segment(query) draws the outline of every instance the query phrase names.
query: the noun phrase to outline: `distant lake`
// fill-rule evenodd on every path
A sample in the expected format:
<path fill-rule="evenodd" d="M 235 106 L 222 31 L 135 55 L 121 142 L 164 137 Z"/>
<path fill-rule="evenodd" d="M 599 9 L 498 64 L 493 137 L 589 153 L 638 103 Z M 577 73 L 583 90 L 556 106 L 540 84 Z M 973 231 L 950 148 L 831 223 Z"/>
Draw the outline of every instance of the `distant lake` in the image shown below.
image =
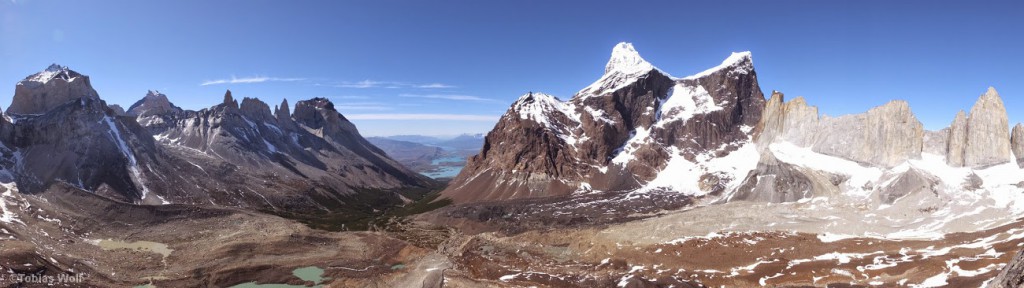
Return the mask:
<path fill-rule="evenodd" d="M 436 167 L 428 171 L 420 172 L 424 175 L 435 179 L 440 178 L 451 178 L 457 176 L 464 166 L 460 165 L 452 166 L 443 164 L 448 163 L 464 163 L 467 157 L 455 155 L 453 156 L 449 156 L 433 159 L 431 163 Z"/>

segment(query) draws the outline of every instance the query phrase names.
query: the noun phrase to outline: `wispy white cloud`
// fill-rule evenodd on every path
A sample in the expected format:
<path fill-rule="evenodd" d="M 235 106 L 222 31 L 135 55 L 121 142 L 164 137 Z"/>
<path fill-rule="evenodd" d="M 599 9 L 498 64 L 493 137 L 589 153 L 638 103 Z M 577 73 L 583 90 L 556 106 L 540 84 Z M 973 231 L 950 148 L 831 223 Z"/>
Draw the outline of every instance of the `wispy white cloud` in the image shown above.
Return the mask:
<path fill-rule="evenodd" d="M 498 120 L 499 116 L 489 115 L 478 115 L 456 114 L 348 114 L 344 116 L 349 119 L 362 120 L 441 120 L 464 121 L 482 121 L 489 122 Z"/>
<path fill-rule="evenodd" d="M 430 84 L 426 84 L 418 85 L 417 88 L 425 88 L 429 89 L 440 88 L 455 88 L 455 86 L 439 83 L 428 83 Z"/>
<path fill-rule="evenodd" d="M 335 108 L 341 111 L 357 110 L 361 110 L 382 111 L 393 110 L 393 108 L 391 107 L 380 105 L 335 105 Z"/>
<path fill-rule="evenodd" d="M 356 82 L 343 82 L 334 86 L 342 88 L 373 88 L 378 87 L 385 84 L 385 82 L 380 81 L 366 80 Z"/>
<path fill-rule="evenodd" d="M 348 100 L 353 99 L 367 99 L 371 98 L 369 96 L 357 95 L 343 95 L 341 96 L 323 96 L 324 98 L 339 99 L 344 99 Z"/>
<path fill-rule="evenodd" d="M 203 86 L 223 84 L 243 84 L 252 83 L 275 82 L 287 82 L 302 81 L 306 78 L 285 78 L 271 77 L 259 76 L 238 78 L 233 76 L 229 79 L 221 79 L 204 81 L 199 85 Z"/>
<path fill-rule="evenodd" d="M 414 98 L 439 99 L 443 100 L 466 101 L 489 102 L 498 102 L 497 100 L 475 96 L 467 95 L 440 94 L 429 94 L 425 95 L 417 94 L 400 94 L 399 97 Z"/>
<path fill-rule="evenodd" d="M 335 108 L 342 111 L 359 110 L 364 110 L 381 111 L 392 110 L 395 108 L 385 103 L 373 102 L 350 102 L 346 103 L 335 104 Z"/>
<path fill-rule="evenodd" d="M 456 86 L 440 83 L 431 83 L 421 84 L 393 81 L 362 80 L 363 81 L 351 82 L 342 82 L 328 86 L 332 86 L 342 88 L 356 88 L 360 89 L 373 88 L 383 88 L 387 89 L 408 88 L 434 89 L 449 88 L 455 88 Z"/>

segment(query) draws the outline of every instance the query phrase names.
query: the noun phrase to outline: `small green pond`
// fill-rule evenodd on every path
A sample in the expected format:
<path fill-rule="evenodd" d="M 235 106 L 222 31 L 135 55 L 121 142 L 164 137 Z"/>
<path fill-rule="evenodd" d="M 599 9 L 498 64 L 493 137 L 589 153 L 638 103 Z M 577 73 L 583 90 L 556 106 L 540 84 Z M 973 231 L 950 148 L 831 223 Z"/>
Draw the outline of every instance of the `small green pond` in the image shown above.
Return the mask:
<path fill-rule="evenodd" d="M 304 267 L 293 270 L 293 275 L 304 281 L 311 281 L 318 284 L 312 287 L 318 288 L 322 286 L 322 282 L 330 278 L 323 278 L 324 270 L 315 266 L 311 266 L 307 267 Z M 258 284 L 255 282 L 249 282 L 233 286 L 230 288 L 287 288 L 308 287 L 308 286 L 284 284 Z"/>

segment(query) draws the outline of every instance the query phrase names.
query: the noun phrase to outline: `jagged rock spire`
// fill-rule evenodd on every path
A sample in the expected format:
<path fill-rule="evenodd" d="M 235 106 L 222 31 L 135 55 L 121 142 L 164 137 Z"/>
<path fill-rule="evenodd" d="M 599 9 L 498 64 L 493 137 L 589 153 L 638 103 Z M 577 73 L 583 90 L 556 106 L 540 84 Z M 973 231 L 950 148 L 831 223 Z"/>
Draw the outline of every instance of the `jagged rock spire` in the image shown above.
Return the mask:
<path fill-rule="evenodd" d="M 224 96 L 223 104 L 228 105 L 226 106 L 232 107 L 236 109 L 240 107 L 238 103 L 232 96 L 231 90 L 227 90 Z"/>
<path fill-rule="evenodd" d="M 275 112 L 275 116 L 280 120 L 288 119 L 290 118 L 290 114 L 289 105 L 287 99 L 283 99 L 282 102 L 277 108 Z"/>

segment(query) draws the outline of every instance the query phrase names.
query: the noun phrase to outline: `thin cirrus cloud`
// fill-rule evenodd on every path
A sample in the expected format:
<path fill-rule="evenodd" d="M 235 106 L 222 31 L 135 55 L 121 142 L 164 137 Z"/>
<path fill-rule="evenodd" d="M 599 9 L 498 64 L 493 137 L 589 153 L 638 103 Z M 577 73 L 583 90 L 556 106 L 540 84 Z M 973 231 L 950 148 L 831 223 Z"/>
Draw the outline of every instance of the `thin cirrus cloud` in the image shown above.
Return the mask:
<path fill-rule="evenodd" d="M 252 83 L 275 82 L 289 82 L 302 81 L 306 78 L 290 78 L 268 77 L 262 76 L 248 77 L 238 78 L 233 76 L 229 79 L 224 79 L 210 80 L 202 82 L 200 86 L 216 85 L 221 84 L 247 84 Z"/>
<path fill-rule="evenodd" d="M 335 108 L 342 111 L 360 110 L 379 111 L 393 110 L 394 108 L 383 103 L 375 102 L 352 102 L 348 103 L 336 104 Z"/>
<path fill-rule="evenodd" d="M 328 86 L 332 86 L 342 88 L 356 88 L 360 89 L 375 88 L 387 88 L 391 89 L 402 88 L 412 88 L 433 89 L 456 88 L 456 86 L 442 83 L 432 83 L 420 84 L 392 81 L 362 80 L 364 81 L 352 82 L 343 82 Z"/>
<path fill-rule="evenodd" d="M 399 97 L 412 98 L 438 99 L 443 100 L 464 101 L 487 102 L 498 102 L 497 100 L 475 96 L 469 95 L 463 95 L 441 94 L 429 94 L 425 95 L 419 94 L 400 94 Z"/>
<path fill-rule="evenodd" d="M 500 117 L 491 115 L 479 115 L 457 114 L 349 114 L 344 116 L 349 119 L 360 120 L 439 120 L 462 121 L 475 121 L 490 122 L 495 121 Z"/>

